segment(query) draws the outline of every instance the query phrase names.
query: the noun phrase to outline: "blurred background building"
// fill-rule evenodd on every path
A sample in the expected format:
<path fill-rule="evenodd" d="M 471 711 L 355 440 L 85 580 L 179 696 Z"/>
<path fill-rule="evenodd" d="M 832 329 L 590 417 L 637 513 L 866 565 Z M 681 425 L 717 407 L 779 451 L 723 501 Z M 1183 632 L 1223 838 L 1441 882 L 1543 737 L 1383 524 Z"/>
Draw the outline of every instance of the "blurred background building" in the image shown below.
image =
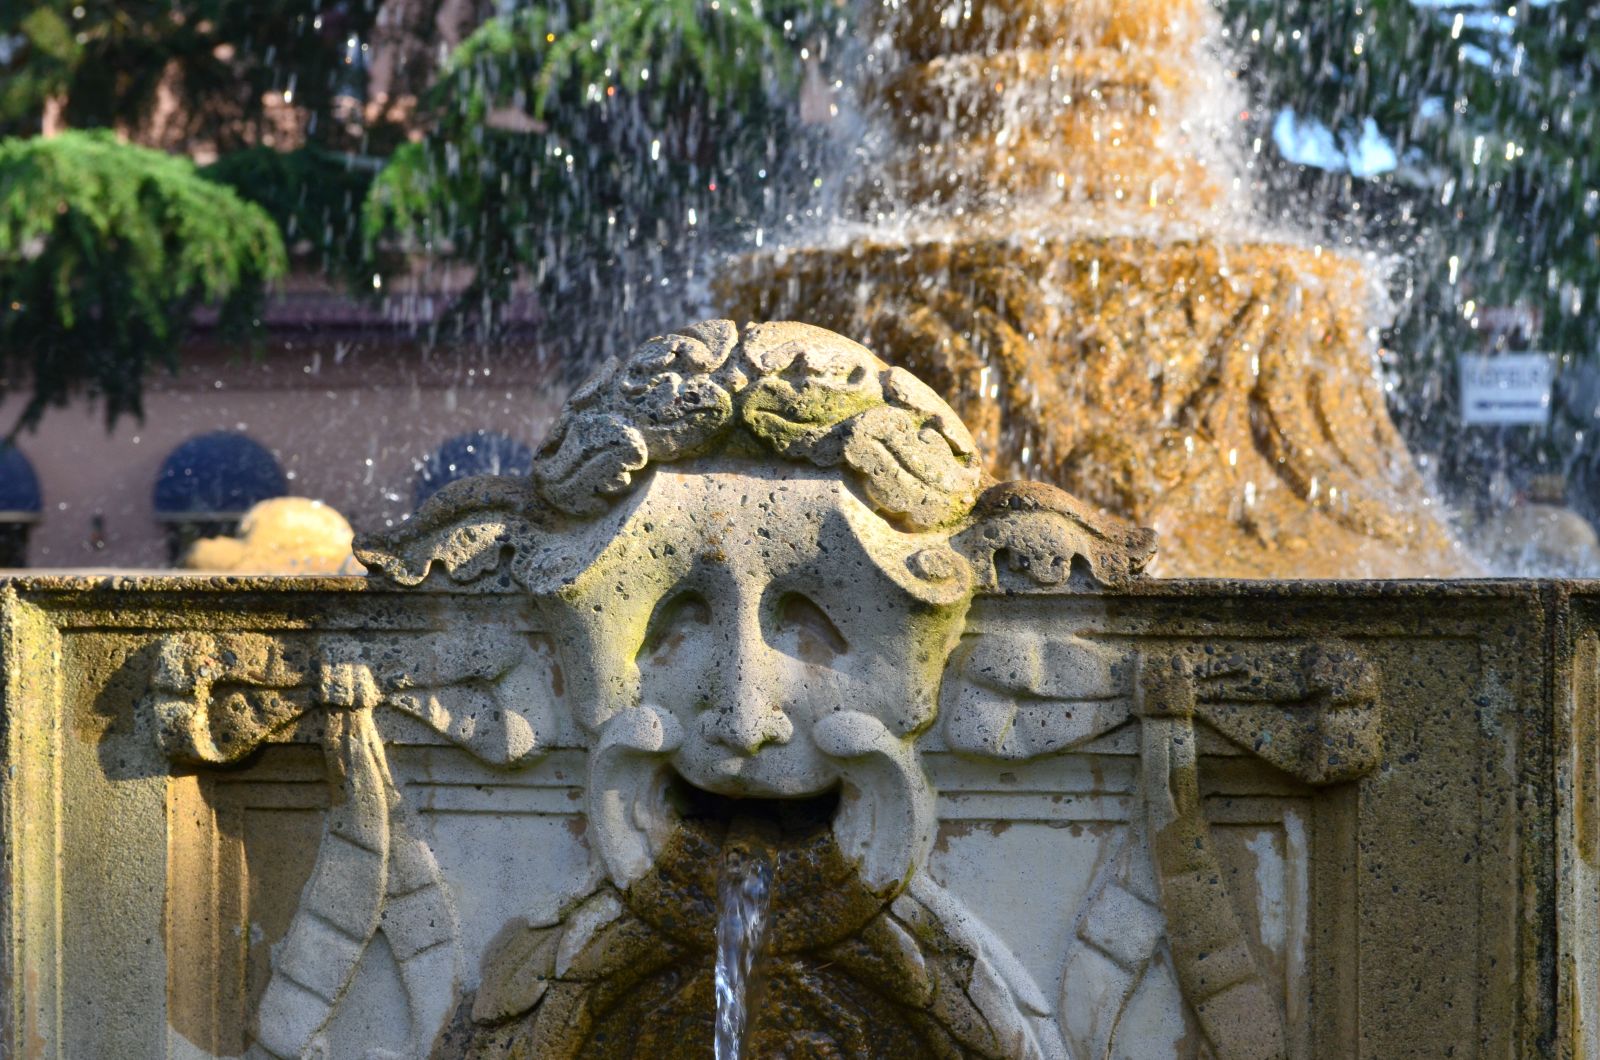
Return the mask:
<path fill-rule="evenodd" d="M 0 341 L 0 431 L 20 427 L 0 461 L 0 565 L 145 567 L 175 564 L 193 540 L 232 528 L 252 503 L 278 493 L 322 500 L 365 531 L 405 517 L 432 481 L 523 461 L 572 383 L 606 355 L 705 305 L 719 258 L 783 245 L 784 233 L 835 242 L 841 167 L 862 144 L 848 90 L 865 1 L 529 0 L 29 0 L 0 6 Z M 1465 537 L 1480 540 L 1511 510 L 1537 502 L 1600 518 L 1600 333 L 1593 324 L 1600 287 L 1600 3 L 1503 5 L 1481 0 L 1218 0 L 1217 49 L 1248 103 L 1224 115 L 1261 228 L 1372 261 L 1393 312 L 1375 332 L 1390 413 Z M 1459 406 L 1458 357 L 1516 350 L 1546 353 L 1555 367 L 1548 421 L 1537 426 L 1469 427 Z M 982 22 L 981 4 L 949 9 Z"/>

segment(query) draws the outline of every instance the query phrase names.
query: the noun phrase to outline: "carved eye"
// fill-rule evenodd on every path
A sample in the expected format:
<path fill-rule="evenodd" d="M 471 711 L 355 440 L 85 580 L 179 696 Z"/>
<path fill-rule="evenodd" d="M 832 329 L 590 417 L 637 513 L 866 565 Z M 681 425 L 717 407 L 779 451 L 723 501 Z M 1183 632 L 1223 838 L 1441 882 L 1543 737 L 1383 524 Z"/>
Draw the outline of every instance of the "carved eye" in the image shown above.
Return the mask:
<path fill-rule="evenodd" d="M 639 653 L 641 658 L 648 657 L 654 663 L 662 664 L 669 663 L 674 653 L 690 633 L 711 626 L 710 608 L 702 596 L 689 590 L 666 599 L 658 604 L 648 626 L 645 638 Z"/>
<path fill-rule="evenodd" d="M 848 644 L 837 628 L 817 604 L 799 593 L 787 593 L 777 602 L 776 614 L 777 646 L 806 662 L 830 667 L 836 658 L 848 651 Z"/>

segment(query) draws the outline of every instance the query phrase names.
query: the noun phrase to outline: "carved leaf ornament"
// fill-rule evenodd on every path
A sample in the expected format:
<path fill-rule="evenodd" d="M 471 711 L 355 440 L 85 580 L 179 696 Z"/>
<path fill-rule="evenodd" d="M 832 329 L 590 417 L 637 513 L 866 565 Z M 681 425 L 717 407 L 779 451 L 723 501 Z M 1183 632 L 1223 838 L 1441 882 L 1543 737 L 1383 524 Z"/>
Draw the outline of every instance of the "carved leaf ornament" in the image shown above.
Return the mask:
<path fill-rule="evenodd" d="M 1339 643 L 1217 649 L 1188 643 L 1108 644 L 1059 632 L 958 631 L 973 593 L 1059 593 L 1127 585 L 1154 555 L 1154 533 L 1127 526 L 1047 485 L 986 482 L 969 432 L 929 387 L 847 339 L 808 325 L 707 321 L 651 341 L 606 365 L 572 396 L 526 478 L 485 476 L 448 485 L 393 535 L 356 544 L 371 576 L 413 590 L 527 594 L 542 608 L 575 610 L 575 591 L 615 528 L 604 520 L 661 465 L 733 458 L 835 469 L 854 497 L 906 543 L 872 556 L 919 605 L 957 624 L 936 666 L 926 721 L 895 728 L 853 703 L 817 720 L 807 736 L 856 799 L 880 800 L 815 841 L 839 881 L 805 893 L 839 904 L 842 937 L 816 933 L 782 951 L 796 1006 L 840 1055 L 872 1055 L 870 1043 L 900 1027 L 939 1055 L 1104 1060 L 1116 1051 L 1118 1021 L 1162 942 L 1212 1057 L 1242 1060 L 1285 1056 L 1283 1012 L 1249 951 L 1199 800 L 1197 723 L 1310 785 L 1347 781 L 1373 768 L 1380 754 L 1376 678 L 1355 649 Z M 641 702 L 605 711 L 575 699 L 571 664 L 565 703 L 549 689 L 547 662 L 519 630 L 491 627 L 429 634 L 175 634 L 163 639 L 145 706 L 162 749 L 176 762 L 208 767 L 240 762 L 264 743 L 294 731 L 322 742 L 332 796 L 320 848 L 258 1013 L 257 1045 L 272 1057 L 315 1056 L 367 944 L 381 929 L 393 948 L 411 1004 L 413 1039 L 440 1056 L 660 1055 L 646 1017 L 628 1006 L 629 989 L 660 998 L 659 1017 L 695 999 L 700 980 L 676 967 L 698 951 L 679 914 L 703 906 L 705 864 L 688 823 L 651 832 L 663 765 L 693 735 L 669 712 Z M 950 750 L 998 762 L 1069 752 L 1131 724 L 1139 728 L 1140 806 L 1124 843 L 1099 868 L 1076 925 L 1056 1012 L 1005 945 L 925 872 L 934 797 L 916 744 L 936 708 Z M 478 990 L 461 999 L 455 920 L 437 865 L 410 825 L 373 717 L 380 708 L 404 713 L 490 766 L 513 769 L 540 755 L 561 723 L 557 709 L 573 711 L 589 744 L 588 839 L 610 876 L 556 920 L 509 933 L 486 959 Z M 563 651 L 595 651 L 593 616 L 583 609 Z M 900 633 L 889 653 L 935 642 Z"/>

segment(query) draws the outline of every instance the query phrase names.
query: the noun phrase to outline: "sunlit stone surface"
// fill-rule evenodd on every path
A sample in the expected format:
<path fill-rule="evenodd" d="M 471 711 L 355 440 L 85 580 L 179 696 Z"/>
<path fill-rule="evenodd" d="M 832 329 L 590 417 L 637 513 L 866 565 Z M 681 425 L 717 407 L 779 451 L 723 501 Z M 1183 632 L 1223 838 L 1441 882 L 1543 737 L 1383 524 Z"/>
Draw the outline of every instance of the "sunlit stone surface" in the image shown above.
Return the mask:
<path fill-rule="evenodd" d="M 372 578 L 36 578 L 8 580 L 3 590 L 6 1054 L 22 1057 L 712 1057 L 718 887 L 730 850 L 740 843 L 771 865 L 767 937 L 748 998 L 747 1056 L 1222 1059 L 1596 1056 L 1600 587 L 1581 583 L 1225 583 L 1144 578 L 1154 541 L 1046 485 L 987 482 L 967 431 L 932 390 L 853 343 L 813 327 L 708 322 L 648 343 L 577 392 L 528 478 L 476 478 L 448 486 L 394 537 L 357 543 Z"/>
<path fill-rule="evenodd" d="M 1216 14 L 1205 0 L 989 0 L 969 4 L 910 0 L 868 8 L 875 40 L 857 76 L 863 123 L 845 134 L 866 144 L 837 226 L 813 246 L 805 242 L 743 260 L 721 287 L 728 312 L 741 318 L 795 317 L 848 333 L 930 382 L 966 419 L 996 476 L 1046 480 L 1161 533 L 1165 546 L 1152 572 L 1165 576 L 1306 577 L 1421 577 L 1472 572 L 1388 415 L 1373 337 L 1383 312 L 1381 288 L 1355 259 L 1255 233 L 1239 178 L 1234 118 L 1244 103 L 1214 50 Z"/>

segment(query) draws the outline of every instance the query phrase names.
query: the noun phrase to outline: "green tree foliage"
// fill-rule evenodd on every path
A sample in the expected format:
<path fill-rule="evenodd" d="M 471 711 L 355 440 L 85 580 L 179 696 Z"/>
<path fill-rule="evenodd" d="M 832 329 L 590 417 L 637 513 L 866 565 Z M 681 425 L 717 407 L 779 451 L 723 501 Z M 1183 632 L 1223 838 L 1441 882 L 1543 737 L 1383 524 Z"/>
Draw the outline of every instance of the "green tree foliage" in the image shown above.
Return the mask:
<path fill-rule="evenodd" d="M 376 264 L 363 236 L 359 218 L 380 161 L 312 146 L 284 152 L 260 145 L 228 153 L 200 170 L 201 175 L 232 188 L 242 197 L 261 206 L 276 223 L 298 268 L 311 268 L 347 283 L 356 293 L 367 293 Z"/>
<path fill-rule="evenodd" d="M 397 129 L 366 127 L 350 118 L 359 107 L 365 76 L 361 44 L 372 30 L 378 4 L 353 0 L 39 0 L 0 9 L 0 136 L 37 134 L 46 108 L 56 108 L 60 122 L 71 128 L 115 128 L 139 141 L 177 151 L 221 156 L 204 172 L 266 208 L 280 226 L 297 264 L 349 279 L 371 279 L 360 236 L 360 204 L 384 153 L 403 137 Z M 290 151 L 264 146 L 286 135 L 280 124 L 288 115 L 299 118 L 290 138 L 305 145 Z M 273 115 L 267 105 L 280 100 L 287 102 Z"/>
<path fill-rule="evenodd" d="M 1533 300 L 1547 310 L 1548 338 L 1575 352 L 1588 352 L 1582 312 L 1600 296 L 1600 111 L 1593 102 L 1600 89 L 1600 3 L 1547 2 L 1507 6 L 1415 4 L 1410 0 L 1328 4 L 1305 0 L 1230 0 L 1259 90 L 1268 98 L 1324 121 L 1351 140 L 1368 117 L 1396 145 L 1411 180 L 1398 179 L 1409 206 L 1442 240 L 1441 272 L 1454 255 L 1460 302 Z"/>
<path fill-rule="evenodd" d="M 32 393 L 18 426 L 33 426 L 50 405 L 64 403 L 81 385 L 102 400 L 108 423 L 125 413 L 139 414 L 142 383 L 152 361 L 175 367 L 177 342 L 198 305 L 220 305 L 224 324 L 247 319 L 264 283 L 284 271 L 285 255 L 276 226 L 261 208 L 240 200 L 231 190 L 199 176 L 189 160 L 119 142 L 107 132 L 68 132 L 54 137 L 0 140 L 0 362 L 9 378 L 31 378 Z"/>
<path fill-rule="evenodd" d="M 530 274 L 558 298 L 615 265 L 624 252 L 637 263 L 692 243 L 699 233 L 753 213 L 768 186 L 770 166 L 786 133 L 790 104 L 783 95 L 798 79 L 798 42 L 816 14 L 809 7 L 762 8 L 750 0 L 580 0 L 572 5 L 524 9 L 488 21 L 456 50 L 428 100 L 431 135 L 396 152 L 367 201 L 366 220 L 370 236 L 395 238 L 418 252 L 471 265 L 476 279 L 459 305 L 471 310 L 503 304 L 516 280 Z"/>
<path fill-rule="evenodd" d="M 110 127 L 136 132 L 167 102 L 177 104 L 162 116 L 179 127 L 167 132 L 176 148 L 205 144 L 223 152 L 261 142 L 268 123 L 264 105 L 270 94 L 289 93 L 295 105 L 309 114 L 302 133 L 313 145 L 350 149 L 361 139 L 336 118 L 340 98 L 360 91 L 359 42 L 367 38 L 376 16 L 377 3 L 277 0 L 31 0 L 0 5 L 0 135 L 37 133 L 48 100 L 60 105 L 63 121 L 73 128 Z"/>
<path fill-rule="evenodd" d="M 459 48 L 425 102 L 422 142 L 363 117 L 364 51 L 381 4 L 361 0 L 39 0 L 0 8 L 0 136 L 11 136 L 5 147 L 6 243 L 0 261 L 8 357 L 38 373 L 28 423 L 82 381 L 105 399 L 108 417 L 137 411 L 145 364 L 172 358 L 189 312 L 211 298 L 243 305 L 286 258 L 371 291 L 374 272 L 393 264 L 372 248 L 399 248 L 416 264 L 433 260 L 470 266 L 475 280 L 459 302 L 494 323 L 517 283 L 541 282 L 547 306 L 610 288 L 602 276 L 654 268 L 724 222 L 750 216 L 769 191 L 768 171 L 788 127 L 799 47 L 827 0 L 795 0 L 764 9 L 754 0 L 556 0 L 555 4 L 505 5 Z M 183 154 L 219 156 L 202 170 L 88 134 L 33 141 L 46 127 L 114 130 L 127 139 Z M 425 1 L 404 13 L 413 35 L 431 25 L 435 12 Z M 274 220 L 281 244 L 258 222 Z"/>
<path fill-rule="evenodd" d="M 29 312 L 8 317 L 6 335 L 26 338 L 35 354 L 54 349 L 26 417 L 30 423 L 77 378 L 105 397 L 108 417 L 136 410 L 145 360 L 171 360 L 187 309 L 222 292 L 247 301 L 287 248 L 296 265 L 369 286 L 373 267 L 360 232 L 361 205 L 384 152 L 403 137 L 400 130 L 358 122 L 365 75 L 361 45 L 372 29 L 378 5 L 360 0 L 38 0 L 0 7 L 0 136 L 13 136 L 6 153 L 8 252 L 0 257 L 0 286 L 8 292 L 34 290 L 45 267 L 58 272 L 50 302 L 36 294 L 16 298 Z M 47 122 L 75 129 L 115 129 L 125 137 L 177 152 L 221 156 L 200 172 L 174 159 L 169 166 L 107 139 L 78 137 L 30 144 Z M 82 313 L 77 300 L 97 298 L 108 308 L 130 298 L 139 309 L 110 339 L 114 350 L 89 352 L 89 340 L 117 316 L 113 311 Z M 170 267 L 207 254 L 226 269 L 211 280 Z M 262 205 L 280 232 L 268 246 L 258 211 L 244 209 L 241 198 Z M 67 208 L 47 238 L 36 230 L 55 214 L 38 212 L 62 196 Z M 97 231 L 117 241 L 99 251 L 81 243 Z M 80 350 L 49 345 L 70 331 Z M 42 263 L 17 248 L 51 247 Z M 286 139 L 304 145 L 285 151 L 267 145 Z M 110 375 L 116 365 L 132 373 L 120 382 Z M 153 344 L 140 357 L 134 348 L 147 338 Z"/>

